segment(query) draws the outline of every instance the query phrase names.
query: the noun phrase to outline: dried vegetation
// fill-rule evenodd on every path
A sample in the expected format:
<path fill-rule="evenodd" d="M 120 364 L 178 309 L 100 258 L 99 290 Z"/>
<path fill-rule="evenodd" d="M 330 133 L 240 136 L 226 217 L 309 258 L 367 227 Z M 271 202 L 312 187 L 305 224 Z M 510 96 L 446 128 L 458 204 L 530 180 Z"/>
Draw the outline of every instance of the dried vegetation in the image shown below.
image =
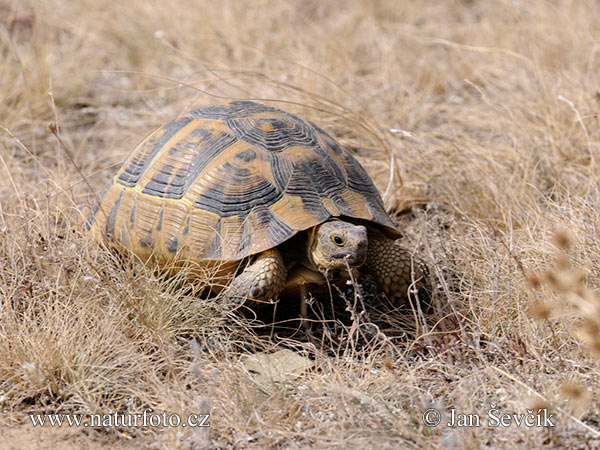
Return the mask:
<path fill-rule="evenodd" d="M 600 10 L 594 0 L 520 1 L 252 1 L 210 1 L 0 0 L 0 430 L 9 448 L 29 448 L 43 432 L 26 425 L 28 413 L 139 413 L 146 408 L 182 414 L 211 412 L 210 431 L 178 428 L 63 429 L 63 449 L 109 445 L 125 448 L 293 448 L 297 447 L 378 448 L 597 448 L 600 444 L 599 354 L 600 304 L 599 297 L 600 237 L 599 206 Z M 260 100 L 309 117 L 338 138 L 363 161 L 406 233 L 404 244 L 427 260 L 433 279 L 435 312 L 427 323 L 391 313 L 376 329 L 360 311 L 338 326 L 338 346 L 258 333 L 176 282 L 130 260 L 119 260 L 109 251 L 89 241 L 76 227 L 76 209 L 101 189 L 136 142 L 181 111 L 231 98 Z M 421 413 L 430 406 L 486 416 L 492 402 L 504 413 L 525 413 L 527 408 L 546 408 L 557 417 L 554 429 L 521 427 L 427 428 Z M 266 384 L 247 368 L 247 355 L 289 348 L 313 361 L 312 368 L 298 376 Z"/>

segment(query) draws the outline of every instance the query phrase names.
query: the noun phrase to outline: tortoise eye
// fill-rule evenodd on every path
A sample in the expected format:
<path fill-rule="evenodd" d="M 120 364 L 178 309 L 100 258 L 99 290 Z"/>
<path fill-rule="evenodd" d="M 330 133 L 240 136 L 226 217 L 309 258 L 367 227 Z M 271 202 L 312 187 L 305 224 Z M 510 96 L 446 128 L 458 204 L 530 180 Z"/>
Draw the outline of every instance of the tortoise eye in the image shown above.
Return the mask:
<path fill-rule="evenodd" d="M 341 236 L 337 235 L 333 236 L 332 235 L 332 240 L 337 246 L 342 247 L 344 244 L 344 240 Z"/>

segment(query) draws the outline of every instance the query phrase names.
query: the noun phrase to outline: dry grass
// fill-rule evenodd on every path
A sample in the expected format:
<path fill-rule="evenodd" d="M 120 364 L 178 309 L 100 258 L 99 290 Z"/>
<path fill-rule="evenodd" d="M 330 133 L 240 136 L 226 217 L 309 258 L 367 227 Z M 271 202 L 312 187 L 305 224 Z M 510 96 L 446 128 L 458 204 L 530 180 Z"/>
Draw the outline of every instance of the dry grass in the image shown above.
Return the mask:
<path fill-rule="evenodd" d="M 28 413 L 142 412 L 146 407 L 174 413 L 211 412 L 210 435 L 179 428 L 70 429 L 63 448 L 119 442 L 124 448 L 289 447 L 379 448 L 594 448 L 600 445 L 599 362 L 598 358 L 600 237 L 599 206 L 600 11 L 594 0 L 518 1 L 253 1 L 132 1 L 121 7 L 108 0 L 0 0 L 0 409 L 7 448 L 31 448 L 38 432 L 24 425 Z M 405 244 L 419 251 L 429 263 L 434 278 L 436 311 L 429 324 L 410 337 L 400 337 L 402 318 L 391 318 L 384 337 L 362 345 L 347 339 L 338 349 L 320 349 L 304 341 L 286 344 L 315 360 L 314 370 L 288 382 L 264 386 L 243 366 L 245 353 L 274 350 L 279 340 L 259 335 L 222 313 L 217 302 L 203 299 L 132 261 L 120 262 L 77 230 L 75 209 L 103 187 L 137 140 L 181 111 L 227 98 L 259 99 L 312 118 L 355 152 L 373 177 L 392 211 L 413 210 L 397 217 L 407 231 Z M 431 405 L 485 415 L 492 401 L 505 413 L 521 413 L 529 407 L 548 407 L 556 416 L 556 428 L 426 428 L 420 414 Z M 556 229 L 569 230 L 568 250 L 564 241 L 551 239 Z M 363 318 L 358 330 L 370 329 Z M 52 134 L 52 123 L 64 145 Z"/>

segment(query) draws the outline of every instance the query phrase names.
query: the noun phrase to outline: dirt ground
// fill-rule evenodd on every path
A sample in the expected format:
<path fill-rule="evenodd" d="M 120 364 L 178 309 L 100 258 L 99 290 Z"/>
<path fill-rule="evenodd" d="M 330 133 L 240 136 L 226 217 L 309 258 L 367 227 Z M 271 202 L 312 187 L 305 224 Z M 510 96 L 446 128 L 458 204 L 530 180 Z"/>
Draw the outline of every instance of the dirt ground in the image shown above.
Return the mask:
<path fill-rule="evenodd" d="M 95 450 L 99 449 L 112 448 L 119 450 L 124 450 L 140 448 L 138 444 L 124 440 L 120 441 L 104 441 L 100 439 L 93 439 L 83 434 L 78 430 L 59 427 L 55 428 L 34 427 L 29 424 L 22 424 L 20 425 L 10 425 L 5 427 L 2 432 L 2 442 L 0 442 L 0 449 L 5 450 L 53 450 L 58 448 L 66 450 Z"/>

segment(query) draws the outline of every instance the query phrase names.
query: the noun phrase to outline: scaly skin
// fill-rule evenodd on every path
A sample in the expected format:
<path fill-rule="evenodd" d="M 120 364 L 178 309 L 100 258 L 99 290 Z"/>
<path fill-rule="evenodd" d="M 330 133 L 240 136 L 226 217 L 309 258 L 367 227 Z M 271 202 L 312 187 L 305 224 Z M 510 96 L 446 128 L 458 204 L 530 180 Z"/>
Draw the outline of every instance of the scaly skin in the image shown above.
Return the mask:
<path fill-rule="evenodd" d="M 255 303 L 268 302 L 273 302 L 283 290 L 287 274 L 287 271 L 279 250 L 275 248 L 264 251 L 259 254 L 254 262 L 233 280 L 226 293 L 226 298 L 233 303 L 243 303 L 248 300 Z"/>
<path fill-rule="evenodd" d="M 408 303 L 408 290 L 415 280 L 417 288 L 426 284 L 426 267 L 416 259 L 406 250 L 397 245 L 394 241 L 389 239 L 377 232 L 370 232 L 366 268 L 375 278 L 377 282 L 382 288 L 393 305 L 400 306 Z"/>
<path fill-rule="evenodd" d="M 362 226 L 357 226 L 341 221 L 332 221 L 318 227 L 310 234 L 307 244 L 308 262 L 314 265 L 312 270 L 304 269 L 310 273 L 326 273 L 332 270 L 344 270 L 349 267 L 370 272 L 394 306 L 408 305 L 409 288 L 415 283 L 415 287 L 422 288 L 427 286 L 427 270 L 425 266 L 393 241 L 377 231 L 368 231 Z M 226 297 L 232 304 L 241 304 L 248 301 L 252 303 L 272 303 L 284 290 L 288 276 L 286 266 L 278 249 L 274 248 L 258 254 L 254 262 L 235 278 L 226 292 Z M 298 269 L 294 269 L 286 289 L 286 293 L 297 284 L 302 285 L 316 281 L 298 277 Z M 344 242 L 335 243 L 335 237 L 341 237 Z"/>

